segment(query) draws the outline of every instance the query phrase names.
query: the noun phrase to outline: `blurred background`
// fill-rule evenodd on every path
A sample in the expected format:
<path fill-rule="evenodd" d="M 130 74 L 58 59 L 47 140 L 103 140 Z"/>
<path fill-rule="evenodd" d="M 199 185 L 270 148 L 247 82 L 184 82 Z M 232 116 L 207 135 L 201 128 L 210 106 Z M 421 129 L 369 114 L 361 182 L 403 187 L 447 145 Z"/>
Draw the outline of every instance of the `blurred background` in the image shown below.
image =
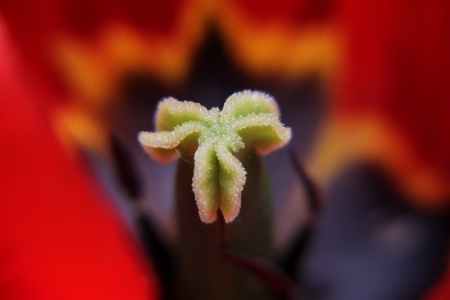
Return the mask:
<path fill-rule="evenodd" d="M 161 257 L 149 257 L 145 249 L 171 247 L 176 243 L 177 235 L 173 204 L 175 164 L 161 165 L 145 155 L 135 139 L 140 130 L 153 130 L 153 117 L 158 100 L 167 96 L 199 102 L 207 107 L 221 106 L 228 96 L 243 89 L 263 90 L 277 98 L 284 123 L 294 131 L 290 146 L 264 158 L 272 182 L 275 250 L 280 257 L 293 250 L 306 226 L 315 227 L 302 259 L 291 260 L 289 268 L 296 278 L 296 299 L 450 299 L 450 275 L 448 267 L 450 180 L 450 2 L 446 0 L 416 1 L 298 0 L 232 1 L 218 0 L 116 0 L 110 1 L 0 0 L 0 133 L 1 186 L 0 209 L 0 297 L 5 299 L 74 298 L 143 299 L 164 297 L 164 277 L 158 270 Z M 320 213 L 308 211 L 305 189 L 293 166 L 292 155 L 300 159 L 321 193 Z"/>

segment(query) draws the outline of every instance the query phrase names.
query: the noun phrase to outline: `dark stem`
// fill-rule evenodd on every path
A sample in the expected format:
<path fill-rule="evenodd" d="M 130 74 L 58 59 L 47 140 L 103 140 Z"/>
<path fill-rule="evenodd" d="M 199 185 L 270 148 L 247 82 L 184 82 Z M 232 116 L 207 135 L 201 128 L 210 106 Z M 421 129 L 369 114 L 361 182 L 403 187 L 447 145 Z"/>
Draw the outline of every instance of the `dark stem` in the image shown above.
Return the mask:
<path fill-rule="evenodd" d="M 229 250 L 222 250 L 222 257 L 233 264 L 252 273 L 271 288 L 275 292 L 280 296 L 284 298 L 288 298 L 292 291 L 295 285 L 289 277 L 285 275 L 283 271 L 268 261 L 259 258 L 246 255 L 238 254 Z"/>
<path fill-rule="evenodd" d="M 321 206 L 320 194 L 316 185 L 307 173 L 302 163 L 296 154 L 291 149 L 290 154 L 290 158 L 293 164 L 294 169 L 299 178 L 302 182 L 304 186 L 310 212 L 314 217 L 320 212 Z"/>
<path fill-rule="evenodd" d="M 290 154 L 290 158 L 297 175 L 304 187 L 310 217 L 305 225 L 299 228 L 295 238 L 292 242 L 289 248 L 290 249 L 281 263 L 281 265 L 288 275 L 294 278 L 298 276 L 297 272 L 299 264 L 303 262 L 307 250 L 314 236 L 316 220 L 321 210 L 321 203 L 320 194 L 316 186 L 316 185 L 307 173 L 302 163 L 296 154 L 291 149 Z M 301 280 L 298 277 L 297 280 Z"/>
<path fill-rule="evenodd" d="M 218 219 L 217 219 L 219 231 L 219 252 L 221 256 L 220 258 L 223 262 L 226 261 L 253 274 L 263 282 L 272 288 L 272 290 L 283 298 L 287 298 L 293 289 L 294 284 L 282 271 L 269 261 L 252 256 L 239 254 L 228 249 L 228 233 L 227 226 L 220 208 L 218 211 Z"/>

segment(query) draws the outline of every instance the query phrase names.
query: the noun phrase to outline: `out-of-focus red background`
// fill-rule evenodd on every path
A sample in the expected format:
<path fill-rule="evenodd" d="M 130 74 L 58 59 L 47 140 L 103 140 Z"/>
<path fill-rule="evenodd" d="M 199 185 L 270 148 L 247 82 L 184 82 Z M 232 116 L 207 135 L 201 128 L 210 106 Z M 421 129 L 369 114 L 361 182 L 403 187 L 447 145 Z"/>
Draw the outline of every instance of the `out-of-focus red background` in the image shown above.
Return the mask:
<path fill-rule="evenodd" d="M 445 267 L 448 240 L 446 219 L 450 200 L 450 2 L 443 0 L 422 1 L 290 0 L 277 1 L 173 0 L 168 1 L 140 0 L 91 1 L 19 0 L 0 2 L 0 78 L 1 133 L 0 262 L 0 296 L 7 298 L 57 298 L 61 296 L 132 299 L 158 297 L 160 288 L 150 259 L 146 258 L 130 223 L 130 205 L 120 203 L 120 189 L 106 170 L 112 172 L 110 134 L 116 132 L 139 158 L 135 137 L 138 130 L 151 129 L 153 108 L 160 97 L 169 95 L 219 106 L 230 93 L 242 88 L 263 89 L 275 95 L 285 116 L 284 120 L 294 131 L 292 149 L 303 159 L 313 177 L 325 191 L 325 220 L 311 249 L 311 262 L 304 272 L 319 283 L 303 283 L 313 291 L 323 281 L 337 289 L 315 299 L 355 299 L 362 292 L 352 285 L 352 278 L 369 278 L 362 283 L 367 294 L 377 288 L 386 290 L 382 295 L 397 299 L 408 299 L 412 296 L 444 299 L 450 296 L 444 279 L 432 290 Z M 161 167 L 138 158 L 147 168 L 141 172 L 149 189 L 141 204 L 170 243 L 177 237 L 170 202 L 172 178 Z M 275 241 L 281 250 L 301 222 L 302 212 L 282 215 L 291 208 L 297 209 L 298 186 L 294 185 L 288 163 L 275 163 L 269 159 L 269 170 L 281 173 L 274 182 L 276 218 Z M 360 225 L 381 211 L 383 216 L 364 236 L 382 237 L 366 244 L 354 236 L 348 245 L 326 238 L 334 223 L 351 219 L 352 214 L 364 214 Z M 338 265 L 339 254 L 329 267 L 349 274 L 345 282 L 319 268 L 325 245 L 337 246 L 355 267 Z M 333 210 L 333 203 L 364 203 L 374 193 L 380 180 L 389 184 L 388 196 L 375 199 L 369 210 Z M 382 179 L 372 175 L 364 183 L 346 186 L 347 170 L 355 165 L 374 166 Z M 379 259 L 379 266 L 395 265 L 399 271 L 390 284 L 374 283 L 369 266 Z M 405 266 L 426 263 L 420 256 L 423 250 L 426 257 L 441 257 L 422 279 Z M 377 252 L 389 237 L 397 237 L 389 249 L 403 254 L 400 258 Z M 332 188 L 336 184 L 345 188 L 342 196 Z M 421 288 L 413 292 L 405 290 L 408 284 Z M 380 267 L 378 279 L 390 269 Z M 392 203 L 402 207 L 400 211 L 391 207 Z M 335 237 L 349 232 L 335 232 Z"/>

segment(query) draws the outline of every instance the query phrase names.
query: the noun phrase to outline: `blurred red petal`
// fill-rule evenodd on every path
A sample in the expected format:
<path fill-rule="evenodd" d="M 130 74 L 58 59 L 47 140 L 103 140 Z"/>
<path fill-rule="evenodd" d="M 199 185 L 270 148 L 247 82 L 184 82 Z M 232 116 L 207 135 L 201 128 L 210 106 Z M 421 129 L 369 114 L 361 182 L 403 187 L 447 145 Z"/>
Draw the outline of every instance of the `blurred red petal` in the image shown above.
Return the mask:
<path fill-rule="evenodd" d="M 108 207 L 105 197 L 93 184 L 94 180 L 81 165 L 70 159 L 51 132 L 45 118 L 44 109 L 38 102 L 40 93 L 35 90 L 18 63 L 18 59 L 2 24 L 0 24 L 0 109 L 3 115 L 0 121 L 1 140 L 0 161 L 2 168 L 0 183 L 2 194 L 0 198 L 0 298 L 6 299 L 152 299 L 158 296 L 157 278 L 148 270 L 148 264 L 120 222 Z"/>
<path fill-rule="evenodd" d="M 318 73 L 329 77 L 334 71 L 339 57 L 340 39 L 334 23 L 334 0 L 311 1 L 307 0 L 298 1 L 292 0 L 277 1 L 273 0 L 257 1 L 230 1 L 218 1 L 219 5 L 217 17 L 222 32 L 232 53 L 238 61 L 248 72 L 257 77 L 281 78 L 291 80 L 308 73 Z"/>
<path fill-rule="evenodd" d="M 167 1 L 119 0 L 108 1 L 100 0 L 93 1 L 20 0 L 16 1 L 0 1 L 0 8 L 21 50 L 37 64 L 52 80 L 56 81 L 68 92 L 69 96 L 90 101 L 102 101 L 113 92 L 124 73 L 134 71 L 147 71 L 170 83 L 180 80 L 186 75 L 191 58 L 203 32 L 209 5 L 207 0 L 171 0 Z"/>
<path fill-rule="evenodd" d="M 439 300 L 450 299 L 450 271 L 447 271 L 443 276 L 434 286 L 424 298 L 424 300 Z"/>
<path fill-rule="evenodd" d="M 363 148 L 362 152 L 375 156 L 387 167 L 403 189 L 423 204 L 427 205 L 448 204 L 450 192 L 450 103 L 450 55 L 450 2 L 442 0 L 412 2 L 408 1 L 367 1 L 343 0 L 339 3 L 341 20 L 346 37 L 346 48 L 343 72 L 339 75 L 340 90 L 332 106 L 332 116 L 329 126 L 348 128 L 341 132 L 341 137 L 333 140 L 351 139 L 348 149 L 358 147 Z M 367 122 L 372 122 L 371 130 L 352 137 L 351 131 L 367 126 Z M 374 131 L 378 132 L 374 136 L 370 136 Z"/>

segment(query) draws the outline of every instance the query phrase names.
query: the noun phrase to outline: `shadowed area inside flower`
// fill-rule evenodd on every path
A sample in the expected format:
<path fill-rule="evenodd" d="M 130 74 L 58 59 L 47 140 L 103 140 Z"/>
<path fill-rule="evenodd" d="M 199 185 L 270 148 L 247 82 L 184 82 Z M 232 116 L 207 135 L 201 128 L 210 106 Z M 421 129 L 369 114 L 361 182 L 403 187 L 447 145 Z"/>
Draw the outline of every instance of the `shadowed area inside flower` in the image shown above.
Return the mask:
<path fill-rule="evenodd" d="M 197 103 L 186 101 L 179 101 L 173 98 L 166 98 L 160 102 L 155 119 L 156 132 L 140 132 L 138 139 L 146 151 L 155 159 L 161 162 L 172 162 L 180 155 L 184 158 L 195 163 L 192 185 L 200 215 L 201 220 L 206 223 L 214 222 L 217 218 L 218 208 L 222 211 L 225 221 L 230 222 L 234 220 L 238 214 L 241 206 L 241 195 L 246 179 L 246 172 L 241 162 L 235 155 L 244 150 L 254 150 L 260 154 L 267 154 L 287 144 L 291 137 L 291 130 L 283 125 L 279 119 L 280 114 L 275 100 L 269 95 L 254 91 L 243 91 L 231 95 L 226 101 L 221 112 L 218 108 L 208 109 Z"/>

